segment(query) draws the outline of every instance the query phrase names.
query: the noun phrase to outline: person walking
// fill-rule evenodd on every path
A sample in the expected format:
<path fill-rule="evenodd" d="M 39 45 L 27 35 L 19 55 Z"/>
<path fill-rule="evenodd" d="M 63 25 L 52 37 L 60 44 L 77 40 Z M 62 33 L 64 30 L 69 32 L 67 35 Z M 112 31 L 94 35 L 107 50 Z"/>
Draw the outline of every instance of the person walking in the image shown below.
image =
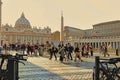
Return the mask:
<path fill-rule="evenodd" d="M 57 56 L 56 55 L 58 51 L 58 50 L 52 42 L 51 44 L 50 55 L 50 60 L 51 60 L 54 53 L 55 60 L 57 60 Z"/>
<path fill-rule="evenodd" d="M 26 46 L 25 44 L 22 44 L 21 47 L 22 54 L 25 54 Z"/>
<path fill-rule="evenodd" d="M 78 43 L 75 45 L 75 51 L 74 49 L 75 54 L 75 58 L 74 61 L 76 62 L 77 57 L 80 61 L 81 60 L 82 63 L 83 60 L 81 58 L 81 54 L 79 53 L 81 53 L 79 48 Z"/>
<path fill-rule="evenodd" d="M 31 47 L 30 43 L 28 43 L 26 49 L 27 47 L 27 53 L 30 57 L 32 55 L 31 52 Z"/>
<path fill-rule="evenodd" d="M 94 48 L 92 44 L 89 48 L 90 48 L 90 53 L 92 57 L 93 55 L 93 48 Z"/>
<path fill-rule="evenodd" d="M 73 45 L 72 47 L 70 43 L 68 43 L 68 61 L 69 59 L 72 60 L 73 60 L 72 55 L 73 49 Z M 70 58 L 71 58 L 72 59 L 70 59 Z"/>
<path fill-rule="evenodd" d="M 84 52 L 85 57 L 88 58 L 89 54 L 89 44 L 87 43 L 85 43 Z"/>
<path fill-rule="evenodd" d="M 66 43 L 64 47 L 65 55 L 64 54 L 65 61 L 68 61 L 68 44 Z"/>
<path fill-rule="evenodd" d="M 103 53 L 105 58 L 107 54 L 109 56 L 111 55 L 108 54 L 108 50 L 106 45 L 103 46 L 104 50 L 104 52 Z"/>
<path fill-rule="evenodd" d="M 62 63 L 65 55 L 65 48 L 63 43 L 60 43 L 58 46 L 58 52 L 60 55 L 59 59 Z"/>
<path fill-rule="evenodd" d="M 53 52 L 52 56 L 54 53 L 55 60 L 57 60 L 57 53 L 58 51 L 57 46 L 56 48 L 54 44 L 52 48 L 52 54 Z"/>
<path fill-rule="evenodd" d="M 39 46 L 36 44 L 32 47 L 34 47 L 34 56 L 38 56 L 38 50 Z"/>
<path fill-rule="evenodd" d="M 84 50 L 84 46 L 85 48 L 84 42 L 81 47 L 82 52 L 81 50 L 82 57 L 85 57 Z"/>

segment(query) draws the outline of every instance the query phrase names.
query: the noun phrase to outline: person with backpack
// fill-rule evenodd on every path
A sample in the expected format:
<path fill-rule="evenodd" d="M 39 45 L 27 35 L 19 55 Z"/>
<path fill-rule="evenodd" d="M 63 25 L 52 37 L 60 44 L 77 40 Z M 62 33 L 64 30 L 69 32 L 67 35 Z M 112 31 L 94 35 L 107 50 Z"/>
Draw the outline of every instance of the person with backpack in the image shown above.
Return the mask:
<path fill-rule="evenodd" d="M 65 47 L 63 46 L 62 45 L 58 52 L 60 55 L 59 61 L 60 60 L 62 63 L 65 57 Z"/>

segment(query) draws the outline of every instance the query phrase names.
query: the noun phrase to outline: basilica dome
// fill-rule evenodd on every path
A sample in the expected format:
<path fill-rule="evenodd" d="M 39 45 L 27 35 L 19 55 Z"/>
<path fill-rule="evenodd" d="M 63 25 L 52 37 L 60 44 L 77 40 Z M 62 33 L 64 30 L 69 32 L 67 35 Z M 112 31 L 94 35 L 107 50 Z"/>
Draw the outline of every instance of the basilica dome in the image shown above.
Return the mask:
<path fill-rule="evenodd" d="M 30 22 L 25 18 L 24 13 L 22 13 L 21 17 L 16 21 L 15 26 L 16 27 L 21 27 L 24 28 L 22 27 L 27 28 L 31 28 Z"/>

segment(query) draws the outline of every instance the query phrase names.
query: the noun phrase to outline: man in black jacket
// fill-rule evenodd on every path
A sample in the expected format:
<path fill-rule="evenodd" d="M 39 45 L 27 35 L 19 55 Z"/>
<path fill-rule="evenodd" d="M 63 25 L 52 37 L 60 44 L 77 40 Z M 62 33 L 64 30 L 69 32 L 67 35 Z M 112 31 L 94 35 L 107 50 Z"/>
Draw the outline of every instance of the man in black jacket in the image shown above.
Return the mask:
<path fill-rule="evenodd" d="M 71 56 L 71 60 L 73 60 L 72 55 L 73 49 L 73 45 L 72 47 L 70 43 L 68 43 L 68 58 L 69 60 Z"/>
<path fill-rule="evenodd" d="M 55 60 L 57 60 L 57 56 L 56 55 L 58 51 L 58 50 L 52 42 L 51 46 L 50 55 L 50 60 L 51 60 L 54 53 L 55 58 Z"/>

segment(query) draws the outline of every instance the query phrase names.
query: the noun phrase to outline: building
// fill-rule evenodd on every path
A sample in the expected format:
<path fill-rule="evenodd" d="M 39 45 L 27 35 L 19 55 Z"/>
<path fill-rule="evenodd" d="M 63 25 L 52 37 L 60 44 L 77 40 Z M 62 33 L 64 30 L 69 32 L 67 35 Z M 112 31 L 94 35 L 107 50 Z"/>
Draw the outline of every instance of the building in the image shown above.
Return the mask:
<path fill-rule="evenodd" d="M 117 21 L 111 21 L 97 24 L 93 25 L 94 35 L 101 36 L 105 36 L 103 37 L 107 36 L 105 37 L 110 36 L 120 36 L 120 20 L 115 20 Z"/>
<path fill-rule="evenodd" d="M 64 40 L 65 40 L 69 41 L 67 40 L 71 41 L 72 40 L 79 39 L 85 35 L 84 31 L 80 29 L 68 26 L 65 26 L 64 29 Z"/>
<path fill-rule="evenodd" d="M 58 45 L 60 42 L 60 32 L 58 31 L 56 31 L 52 33 L 53 39 L 52 37 L 52 42 L 54 42 L 54 45 L 57 46 L 58 46 Z"/>
<path fill-rule="evenodd" d="M 44 27 L 44 29 L 41 29 L 39 26 L 39 28 L 32 26 L 31 25 L 29 21 L 25 16 L 24 13 L 22 13 L 20 18 L 16 20 L 18 21 L 15 22 L 15 26 L 10 25 L 6 24 L 7 25 L 2 25 L 1 30 L 1 45 L 5 44 L 6 42 L 11 43 L 25 43 L 29 42 L 34 43 L 38 43 L 42 44 L 46 43 L 46 41 L 52 42 L 51 41 L 52 37 L 51 33 L 51 29 L 48 27 Z"/>
<path fill-rule="evenodd" d="M 53 40 L 61 41 L 60 40 L 60 32 L 58 31 L 56 31 L 52 33 L 54 39 Z"/>
<path fill-rule="evenodd" d="M 114 49 L 120 48 L 120 20 L 115 20 L 117 21 L 113 21 L 105 22 L 93 25 L 93 29 L 91 29 L 83 30 L 71 27 L 65 27 L 64 34 L 65 32 L 65 41 L 70 42 L 70 41 L 74 43 L 75 42 L 79 42 L 81 44 L 85 43 L 89 43 L 90 45 L 94 45 L 95 48 L 100 48 L 100 47 L 104 42 L 108 47 L 109 45 Z"/>

